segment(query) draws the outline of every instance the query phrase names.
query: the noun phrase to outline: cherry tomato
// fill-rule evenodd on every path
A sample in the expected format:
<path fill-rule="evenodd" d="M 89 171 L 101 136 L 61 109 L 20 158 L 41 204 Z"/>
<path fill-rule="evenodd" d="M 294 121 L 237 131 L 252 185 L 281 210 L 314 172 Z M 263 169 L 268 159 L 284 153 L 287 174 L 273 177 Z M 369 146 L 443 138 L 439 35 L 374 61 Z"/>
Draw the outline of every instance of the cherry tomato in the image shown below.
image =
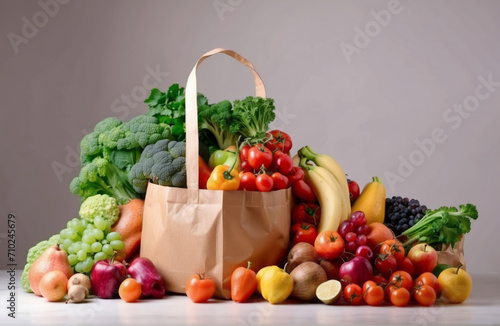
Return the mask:
<path fill-rule="evenodd" d="M 375 282 L 371 281 L 367 281 L 363 286 L 363 298 L 366 303 L 372 306 L 376 306 L 381 304 L 384 299 L 385 295 L 384 290 L 381 286 L 376 285 Z"/>
<path fill-rule="evenodd" d="M 242 163 L 248 159 L 248 152 L 251 147 L 249 146 L 251 145 L 245 145 L 241 147 L 240 152 L 240 157 Z"/>
<path fill-rule="evenodd" d="M 366 281 L 363 285 L 362 290 L 363 288 L 363 293 L 365 293 L 367 289 L 371 286 L 377 286 L 377 285 L 374 281 L 370 280 Z"/>
<path fill-rule="evenodd" d="M 421 305 L 425 306 L 429 306 L 433 305 L 436 300 L 436 293 L 434 289 L 429 285 L 420 285 L 416 287 L 416 290 L 414 296 L 416 301 Z"/>
<path fill-rule="evenodd" d="M 251 147 L 248 151 L 248 161 L 250 165 L 253 169 L 260 170 L 263 165 L 265 169 L 269 169 L 272 165 L 273 161 L 273 154 L 268 148 L 261 144 L 258 144 Z"/>
<path fill-rule="evenodd" d="M 395 257 L 391 255 L 381 254 L 379 255 L 378 255 L 375 261 L 375 266 L 378 272 L 385 276 L 388 276 L 395 272 L 397 268 L 397 261 Z"/>
<path fill-rule="evenodd" d="M 189 278 L 186 284 L 186 294 L 193 302 L 198 303 L 205 302 L 209 300 L 213 295 L 215 291 L 215 283 L 212 279 L 206 278 L 204 273 L 202 274 L 195 274 Z"/>
<path fill-rule="evenodd" d="M 403 307 L 407 305 L 409 302 L 410 298 L 410 294 L 409 290 L 403 287 L 399 288 L 397 288 L 391 291 L 390 294 L 390 300 L 392 304 L 399 307 Z"/>
<path fill-rule="evenodd" d="M 288 178 L 281 173 L 280 172 L 276 172 L 272 174 L 271 177 L 273 181 L 273 189 L 275 190 L 286 189 L 288 186 Z"/>
<path fill-rule="evenodd" d="M 390 296 L 391 292 L 395 290 L 396 289 L 401 288 L 393 284 L 387 284 L 385 288 L 385 293 L 388 301 L 389 299 L 390 301 Z"/>
<path fill-rule="evenodd" d="M 313 191 L 309 185 L 303 180 L 298 180 L 292 187 L 292 191 L 295 196 L 300 199 L 306 202 L 310 202 L 313 203 L 316 201 L 316 197 Z"/>
<path fill-rule="evenodd" d="M 248 162 L 248 160 L 244 160 L 246 161 L 242 161 L 241 166 L 241 170 L 244 172 L 253 172 L 254 170 L 250 165 Z"/>
<path fill-rule="evenodd" d="M 240 175 L 240 189 L 243 190 L 243 189 L 249 191 L 256 191 L 258 190 L 256 184 L 256 176 L 251 172 L 241 172 Z"/>
<path fill-rule="evenodd" d="M 360 193 L 360 188 L 357 182 L 356 182 L 349 179 L 346 181 L 348 182 L 349 194 L 351 204 L 359 197 Z"/>
<path fill-rule="evenodd" d="M 415 275 L 415 269 L 413 264 L 411 260 L 407 257 L 400 257 L 402 258 L 397 258 L 397 269 L 400 270 L 408 272 L 412 277 Z"/>
<path fill-rule="evenodd" d="M 259 191 L 264 192 L 270 192 L 272 189 L 273 191 L 273 186 L 274 186 L 272 177 L 266 174 L 259 174 L 256 178 L 256 186 Z"/>
<path fill-rule="evenodd" d="M 403 246 L 401 242 L 395 239 L 390 239 L 383 242 L 380 248 L 380 253 L 383 254 L 389 254 L 394 255 L 396 259 L 401 258 L 405 256 L 405 251 Z"/>
<path fill-rule="evenodd" d="M 313 246 L 317 235 L 317 231 L 315 226 L 311 224 L 303 222 L 304 223 L 298 223 L 293 225 L 291 229 L 293 243 L 296 244 L 300 242 L 306 242 L 311 244 Z"/>
<path fill-rule="evenodd" d="M 437 296 L 439 294 L 441 290 L 438 281 L 437 277 L 432 273 L 430 272 L 426 272 L 422 274 L 421 274 L 415 281 L 414 283 L 415 287 L 426 285 L 431 286 L 434 290 Z"/>
<path fill-rule="evenodd" d="M 327 230 L 320 233 L 317 237 L 314 243 L 314 247 L 319 256 L 325 259 L 332 260 L 337 258 L 341 255 L 344 250 L 345 245 L 341 235 L 334 231 Z"/>
<path fill-rule="evenodd" d="M 280 151 L 276 151 L 273 155 L 273 162 L 274 166 L 278 169 L 278 171 L 285 175 L 292 173 L 293 169 L 293 162 L 292 158 L 288 155 Z"/>
<path fill-rule="evenodd" d="M 395 285 L 399 287 L 403 287 L 407 289 L 409 291 L 411 291 L 413 286 L 413 281 L 411 276 L 408 272 L 402 271 L 396 271 L 390 276 L 389 281 L 390 283 Z"/>
<path fill-rule="evenodd" d="M 363 292 L 362 288 L 358 285 L 353 283 L 346 286 L 343 293 L 345 302 L 349 303 L 353 305 L 358 305 L 362 302 L 363 296 Z"/>
<path fill-rule="evenodd" d="M 383 276 L 379 274 L 375 275 L 374 275 L 371 280 L 377 284 L 385 287 L 388 283 L 387 279 Z"/>
<path fill-rule="evenodd" d="M 292 141 L 290 136 L 286 133 L 279 130 L 273 130 L 269 132 L 268 132 L 266 136 L 271 139 L 266 143 L 266 146 L 272 151 L 278 150 L 283 152 L 284 153 L 289 153 L 289 152 L 292 147 Z"/>
<path fill-rule="evenodd" d="M 291 216 L 292 220 L 292 224 L 304 222 L 310 223 L 318 227 L 321 214 L 321 210 L 319 206 L 315 204 L 311 203 L 299 203 L 293 207 Z"/>
<path fill-rule="evenodd" d="M 142 285 L 133 278 L 127 278 L 120 284 L 119 289 L 119 294 L 120 298 L 127 302 L 133 302 L 137 301 L 140 297 L 142 293 L 141 286 Z"/>
<path fill-rule="evenodd" d="M 289 186 L 293 186 L 298 180 L 303 180 L 305 174 L 302 168 L 298 167 L 293 167 L 292 173 L 286 176 L 289 178 Z"/>

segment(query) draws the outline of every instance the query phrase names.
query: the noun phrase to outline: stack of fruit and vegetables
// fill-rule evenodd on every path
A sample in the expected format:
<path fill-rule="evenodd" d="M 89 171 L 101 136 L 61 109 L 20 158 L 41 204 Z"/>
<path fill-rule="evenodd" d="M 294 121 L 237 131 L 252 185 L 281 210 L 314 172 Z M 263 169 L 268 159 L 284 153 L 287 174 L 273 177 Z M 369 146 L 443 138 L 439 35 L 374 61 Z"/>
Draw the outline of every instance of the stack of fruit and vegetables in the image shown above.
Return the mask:
<path fill-rule="evenodd" d="M 361 191 L 358 183 L 347 178 L 345 172 L 336 160 L 327 154 L 318 153 L 309 146 L 302 147 L 291 158 L 292 140 L 290 134 L 282 130 L 267 130 L 275 117 L 274 100 L 254 97 L 211 104 L 204 95 L 198 93 L 199 143 L 199 189 L 266 192 L 291 188 L 294 198 L 291 220 L 290 252 L 285 266 L 269 266 L 253 271 L 251 262 L 235 269 L 231 281 L 231 297 L 236 302 L 246 302 L 255 292 L 274 305 L 290 298 L 308 303 L 318 299 L 326 304 L 334 303 L 406 306 L 412 299 L 422 305 L 432 305 L 439 296 L 452 303 L 464 302 L 470 292 L 472 280 L 463 267 L 438 265 L 437 252 L 442 245 L 454 245 L 471 229 L 471 221 L 478 218 L 476 207 L 470 204 L 429 210 L 417 200 L 398 196 L 387 198 L 385 188 L 380 178 L 374 177 Z M 161 299 L 165 294 L 164 282 L 152 262 L 145 258 L 138 258 L 141 239 L 144 199 L 148 183 L 176 187 L 186 187 L 185 90 L 175 83 L 165 93 L 154 88 L 146 101 L 148 112 L 125 122 L 113 117 L 102 120 L 81 140 L 81 169 L 70 185 L 71 192 L 81 198 L 79 217 L 70 219 L 60 232 L 30 249 L 21 282 L 25 290 L 52 301 L 83 302 L 91 293 L 102 299 L 120 297 L 129 303 L 146 297 Z M 186 285 L 186 294 L 194 302 L 205 302 L 213 296 L 216 287 L 210 276 L 195 270 Z"/>

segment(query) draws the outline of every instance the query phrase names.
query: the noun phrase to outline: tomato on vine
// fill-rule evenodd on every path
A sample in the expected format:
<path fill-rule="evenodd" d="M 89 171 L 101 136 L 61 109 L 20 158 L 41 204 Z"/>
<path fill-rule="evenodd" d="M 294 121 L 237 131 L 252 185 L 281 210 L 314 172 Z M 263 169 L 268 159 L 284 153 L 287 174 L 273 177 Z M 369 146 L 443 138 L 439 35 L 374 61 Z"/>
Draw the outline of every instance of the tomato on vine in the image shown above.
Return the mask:
<path fill-rule="evenodd" d="M 272 165 L 273 161 L 273 154 L 271 150 L 270 150 L 262 144 L 256 144 L 251 147 L 248 151 L 248 162 L 252 168 L 256 170 L 260 170 L 263 165 L 265 169 L 269 169 Z"/>
<path fill-rule="evenodd" d="M 278 150 L 283 152 L 284 153 L 289 153 L 289 152 L 292 147 L 292 141 L 290 136 L 286 133 L 279 130 L 273 130 L 269 132 L 265 135 L 271 139 L 266 143 L 266 147 L 267 147 L 272 151 Z"/>

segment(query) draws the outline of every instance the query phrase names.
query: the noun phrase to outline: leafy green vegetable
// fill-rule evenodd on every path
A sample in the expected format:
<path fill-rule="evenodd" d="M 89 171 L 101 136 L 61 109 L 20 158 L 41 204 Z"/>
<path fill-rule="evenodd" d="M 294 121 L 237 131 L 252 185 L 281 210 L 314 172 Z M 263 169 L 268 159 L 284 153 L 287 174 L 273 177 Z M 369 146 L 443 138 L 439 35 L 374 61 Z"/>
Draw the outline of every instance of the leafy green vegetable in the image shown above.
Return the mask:
<path fill-rule="evenodd" d="M 149 109 L 146 115 L 154 117 L 158 119 L 160 123 L 165 123 L 171 127 L 173 137 L 172 140 L 185 141 L 185 98 L 184 89 L 177 84 L 173 84 L 169 88 L 167 92 L 162 92 L 156 88 L 152 89 L 149 97 L 144 102 L 148 105 Z M 198 107 L 200 107 L 208 104 L 208 99 L 202 94 L 198 92 Z"/>
<path fill-rule="evenodd" d="M 33 292 L 29 284 L 29 271 L 32 265 L 36 259 L 42 255 L 44 251 L 50 247 L 59 243 L 60 239 L 59 233 L 51 237 L 47 240 L 42 241 L 37 244 L 28 250 L 27 258 L 27 262 L 22 273 L 21 280 L 21 287 L 28 292 Z"/>
<path fill-rule="evenodd" d="M 148 145 L 144 150 L 138 163 L 133 166 L 129 174 L 130 180 L 136 192 L 140 194 L 145 194 L 148 182 L 151 181 L 157 184 L 165 186 L 186 187 L 186 168 L 185 164 L 186 160 L 185 156 L 186 152 L 186 142 L 181 142 L 173 141 L 165 139 L 159 141 L 153 145 Z"/>
<path fill-rule="evenodd" d="M 235 133 L 238 132 L 245 138 L 260 139 L 264 139 L 270 123 L 275 119 L 275 113 L 274 100 L 270 98 L 262 99 L 264 98 L 249 96 L 242 100 L 235 100 L 233 104 L 233 118 L 235 122 L 229 132 Z"/>
<path fill-rule="evenodd" d="M 442 207 L 434 211 L 428 210 L 423 218 L 412 227 L 401 233 L 409 238 L 404 244 L 406 246 L 418 242 L 424 242 L 434 247 L 440 244 L 451 244 L 452 248 L 460 239 L 462 235 L 469 232 L 471 228 L 471 219 L 477 220 L 478 216 L 478 212 L 476 206 L 469 204 L 464 205 L 460 205 L 458 209 L 454 207 Z"/>
<path fill-rule="evenodd" d="M 94 218 L 98 216 L 106 220 L 112 225 L 118 220 L 119 216 L 119 205 L 116 199 L 107 195 L 96 195 L 89 197 L 81 204 L 79 212 L 80 217 L 92 223 L 94 222 Z"/>

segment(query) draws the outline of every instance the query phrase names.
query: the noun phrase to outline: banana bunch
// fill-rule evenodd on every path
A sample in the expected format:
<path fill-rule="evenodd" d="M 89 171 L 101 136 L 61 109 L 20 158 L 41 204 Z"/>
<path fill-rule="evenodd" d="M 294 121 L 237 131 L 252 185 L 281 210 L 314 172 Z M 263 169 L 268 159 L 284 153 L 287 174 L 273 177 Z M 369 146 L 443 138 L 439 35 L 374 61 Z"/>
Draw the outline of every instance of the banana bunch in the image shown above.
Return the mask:
<path fill-rule="evenodd" d="M 319 201 L 321 209 L 321 219 L 318 228 L 318 233 L 327 230 L 336 231 L 341 223 L 349 218 L 351 213 L 351 209 L 347 179 L 343 170 L 336 160 L 329 156 L 324 154 L 317 154 L 308 146 L 300 149 L 298 153 L 300 160 L 299 166 L 305 169 L 307 182 L 310 185 Z M 307 165 L 309 161 L 313 162 L 317 165 Z"/>

